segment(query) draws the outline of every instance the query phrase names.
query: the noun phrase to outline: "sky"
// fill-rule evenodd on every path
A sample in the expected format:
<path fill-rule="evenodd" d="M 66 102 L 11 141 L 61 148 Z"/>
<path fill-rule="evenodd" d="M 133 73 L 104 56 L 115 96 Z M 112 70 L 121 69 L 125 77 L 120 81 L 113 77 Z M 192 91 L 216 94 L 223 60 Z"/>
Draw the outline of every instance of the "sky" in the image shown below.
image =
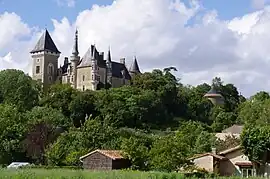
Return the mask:
<path fill-rule="evenodd" d="M 205 82 L 209 84 L 214 77 L 220 77 L 226 83 L 233 83 L 244 96 L 249 97 L 257 92 L 270 90 L 270 81 L 269 77 L 270 71 L 270 0 L 113 0 L 4 0 L 0 0 L 0 69 L 14 68 L 23 70 L 31 75 L 31 58 L 29 54 L 46 27 L 62 54 L 58 62 L 63 63 L 64 56 L 70 56 L 73 43 L 75 29 L 78 28 L 79 34 L 79 47 L 80 55 L 83 56 L 91 44 L 96 44 L 98 50 L 106 52 L 110 45 L 114 62 L 125 56 L 128 66 L 132 62 L 133 56 L 136 55 L 142 72 L 146 72 L 156 68 L 162 69 L 174 65 L 178 70 L 175 74 L 183 84 L 197 85 Z"/>

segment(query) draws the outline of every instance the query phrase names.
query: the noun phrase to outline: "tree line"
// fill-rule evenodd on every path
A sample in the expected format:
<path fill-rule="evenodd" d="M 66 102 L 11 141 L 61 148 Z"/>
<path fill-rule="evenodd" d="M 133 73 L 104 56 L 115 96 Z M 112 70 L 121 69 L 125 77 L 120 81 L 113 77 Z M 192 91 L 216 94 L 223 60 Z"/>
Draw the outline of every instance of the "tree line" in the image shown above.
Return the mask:
<path fill-rule="evenodd" d="M 155 70 L 138 75 L 132 80 L 131 84 L 118 88 L 103 89 L 96 91 L 79 91 L 66 84 L 54 84 L 47 91 L 43 91 L 40 83 L 31 79 L 31 77 L 19 70 L 10 69 L 0 71 L 0 164 L 4 166 L 14 161 L 27 161 L 35 164 L 55 166 L 80 166 L 79 157 L 95 149 L 118 149 L 124 151 L 124 156 L 131 160 L 132 169 L 145 170 L 158 170 L 169 171 L 176 170 L 188 163 L 188 158 L 199 153 L 210 152 L 213 147 L 220 151 L 236 145 L 243 144 L 246 155 L 255 160 L 266 161 L 266 157 L 262 151 L 270 146 L 268 136 L 270 136 L 269 118 L 270 114 L 270 95 L 266 92 L 260 92 L 248 99 L 241 95 L 233 84 L 226 84 L 219 78 L 214 78 L 211 84 L 201 84 L 197 86 L 191 86 L 185 85 L 170 72 L 176 68 L 167 68 L 163 70 Z M 215 134 L 234 124 L 240 124 L 246 126 L 240 140 L 228 137 L 225 142 L 215 138 Z M 211 85 L 215 87 L 224 98 L 224 106 L 215 106 L 207 99 L 202 96 L 211 89 Z M 261 142 L 265 140 L 269 142 Z"/>

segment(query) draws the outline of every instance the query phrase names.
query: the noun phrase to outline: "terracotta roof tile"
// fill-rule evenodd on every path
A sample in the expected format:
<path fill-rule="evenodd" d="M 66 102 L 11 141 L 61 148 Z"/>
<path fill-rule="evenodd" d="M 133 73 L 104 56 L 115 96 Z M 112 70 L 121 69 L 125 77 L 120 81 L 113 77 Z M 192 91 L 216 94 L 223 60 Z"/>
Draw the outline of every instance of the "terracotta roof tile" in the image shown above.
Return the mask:
<path fill-rule="evenodd" d="M 91 155 L 92 155 L 92 154 L 97 152 L 102 154 L 114 160 L 121 159 L 125 158 L 120 154 L 123 153 L 119 150 L 96 150 L 94 151 L 93 151 L 81 157 L 80 156 L 80 160 L 81 160 Z"/>
<path fill-rule="evenodd" d="M 220 155 L 224 155 L 235 151 L 241 149 L 241 146 L 240 145 L 235 147 L 219 152 Z"/>
<path fill-rule="evenodd" d="M 235 165 L 240 166 L 253 166 L 252 162 L 248 161 L 244 162 L 236 162 Z"/>

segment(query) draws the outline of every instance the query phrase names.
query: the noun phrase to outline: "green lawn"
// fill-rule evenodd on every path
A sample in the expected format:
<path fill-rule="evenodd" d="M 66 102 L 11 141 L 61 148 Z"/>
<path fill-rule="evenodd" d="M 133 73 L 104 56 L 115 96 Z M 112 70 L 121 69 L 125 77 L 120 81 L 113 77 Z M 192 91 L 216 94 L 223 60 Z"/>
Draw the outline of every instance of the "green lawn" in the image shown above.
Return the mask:
<path fill-rule="evenodd" d="M 171 173 L 149 172 L 127 171 L 121 171 L 99 172 L 92 172 L 84 170 L 80 170 L 58 169 L 18 169 L 20 170 L 12 169 L 1 169 L 0 172 L 0 179 L 179 179 L 186 178 L 182 175 L 177 173 Z"/>

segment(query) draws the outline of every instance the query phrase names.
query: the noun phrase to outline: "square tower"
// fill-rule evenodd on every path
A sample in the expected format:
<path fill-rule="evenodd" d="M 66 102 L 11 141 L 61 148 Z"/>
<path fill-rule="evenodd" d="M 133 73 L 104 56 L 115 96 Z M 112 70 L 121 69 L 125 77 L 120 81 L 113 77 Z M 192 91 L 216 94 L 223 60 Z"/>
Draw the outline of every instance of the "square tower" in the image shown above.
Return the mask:
<path fill-rule="evenodd" d="M 43 85 L 44 89 L 46 89 L 57 80 L 58 63 L 58 59 L 61 53 L 57 48 L 51 37 L 47 29 L 45 31 L 37 43 L 35 47 L 30 53 L 31 53 L 32 60 L 32 78 L 35 80 L 41 81 Z"/>

